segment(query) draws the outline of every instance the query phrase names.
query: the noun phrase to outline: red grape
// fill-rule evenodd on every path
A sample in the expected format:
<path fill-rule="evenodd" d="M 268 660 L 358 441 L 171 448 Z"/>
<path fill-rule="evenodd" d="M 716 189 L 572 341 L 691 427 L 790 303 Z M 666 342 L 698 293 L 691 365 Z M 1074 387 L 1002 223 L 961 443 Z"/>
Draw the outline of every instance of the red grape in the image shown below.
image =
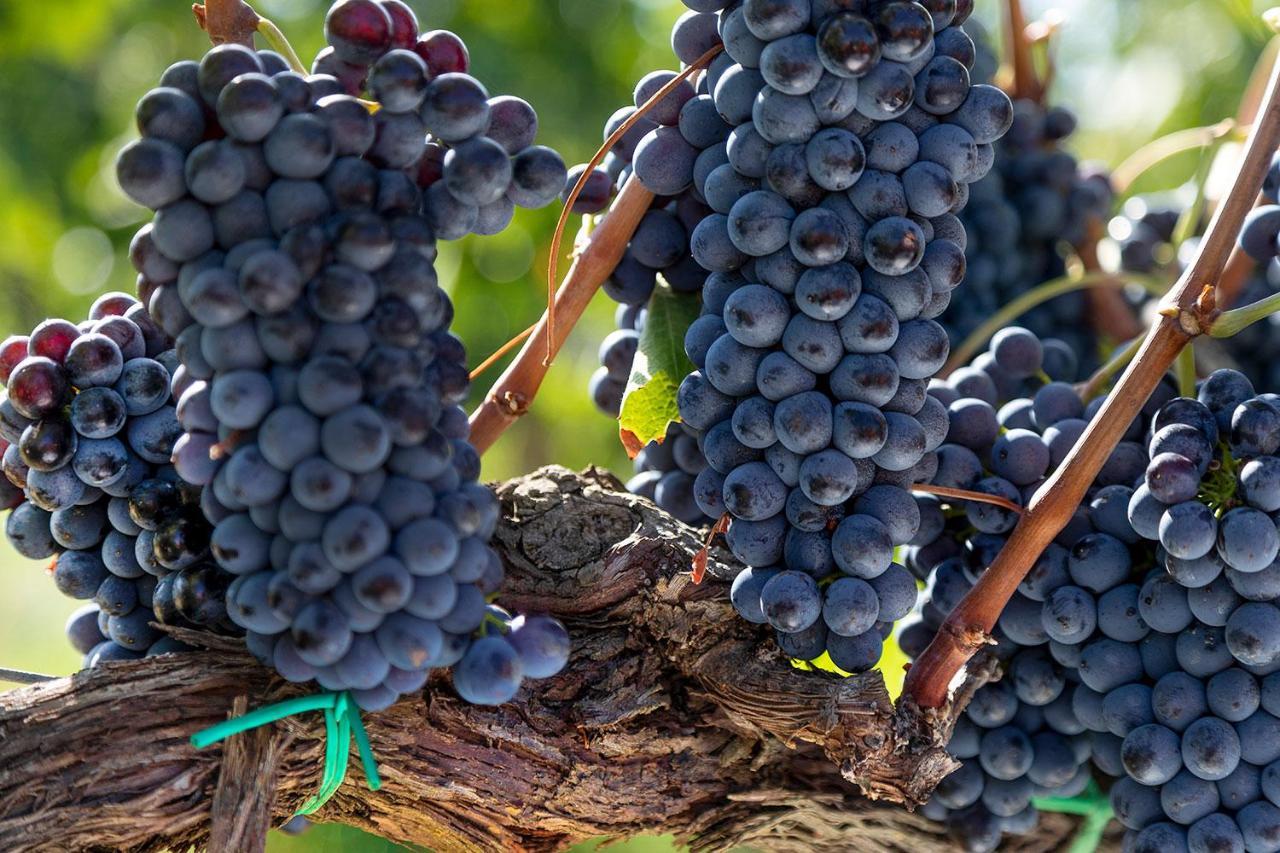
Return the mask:
<path fill-rule="evenodd" d="M 418 37 L 418 22 L 415 14 L 412 9 L 401 0 L 377 0 L 392 20 L 392 47 L 396 48 L 412 50 Z"/>
<path fill-rule="evenodd" d="M 47 357 L 32 356 L 23 360 L 13 369 L 8 385 L 9 398 L 15 409 L 25 417 L 38 420 L 55 411 L 63 405 L 68 389 L 67 381 L 60 365 Z"/>
<path fill-rule="evenodd" d="M 132 305 L 137 304 L 138 300 L 129 294 L 121 292 L 109 292 L 95 300 L 90 310 L 89 316 L 90 320 L 97 320 L 107 316 L 122 316 Z"/>
<path fill-rule="evenodd" d="M 50 319 L 42 322 L 35 329 L 29 339 L 29 354 L 33 356 L 42 356 L 60 364 L 64 359 L 72 344 L 81 335 L 79 327 L 65 320 L 57 319 Z"/>
<path fill-rule="evenodd" d="M 469 53 L 463 40 L 453 33 L 445 30 L 435 30 L 424 34 L 419 38 L 413 49 L 426 63 L 432 77 L 451 72 L 465 73 L 469 67 Z"/>
<path fill-rule="evenodd" d="M 50 472 L 67 465 L 77 448 L 77 437 L 69 422 L 58 418 L 47 418 L 28 425 L 22 433 L 19 444 L 19 451 L 22 459 L 30 468 L 39 471 Z"/>
<path fill-rule="evenodd" d="M 25 335 L 14 335 L 5 339 L 0 345 L 0 382 L 8 383 L 10 375 L 15 367 L 29 355 L 29 337 Z"/>
<path fill-rule="evenodd" d="M 144 304 L 148 304 L 158 285 L 140 274 L 137 278 L 136 288 L 138 295 L 138 299 Z"/>
<path fill-rule="evenodd" d="M 387 10 L 373 0 L 340 0 L 330 8 L 325 21 L 325 33 L 327 42 L 333 47 L 338 59 L 352 64 L 369 66 L 392 46 L 392 19 Z"/>

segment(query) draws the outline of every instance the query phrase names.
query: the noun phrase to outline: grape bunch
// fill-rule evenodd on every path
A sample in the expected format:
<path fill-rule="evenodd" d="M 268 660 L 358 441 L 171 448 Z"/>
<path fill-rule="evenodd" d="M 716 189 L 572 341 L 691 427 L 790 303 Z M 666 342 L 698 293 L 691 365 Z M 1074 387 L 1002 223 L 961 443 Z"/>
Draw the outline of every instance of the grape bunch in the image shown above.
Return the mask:
<path fill-rule="evenodd" d="M 1126 511 L 1136 538 L 1149 551 L 1154 568 L 1142 572 L 1125 633 L 1097 635 L 1081 650 L 1074 704 L 1080 721 L 1095 732 L 1095 765 L 1117 779 L 1109 791 L 1118 820 L 1128 829 L 1127 850 L 1271 850 L 1280 838 L 1280 738 L 1280 565 L 1274 561 L 1275 521 L 1269 514 L 1265 471 L 1276 445 L 1258 419 L 1276 416 L 1274 395 L 1255 395 L 1245 376 L 1233 370 L 1218 370 L 1201 382 L 1196 397 L 1169 400 L 1155 413 L 1147 433 L 1152 460 Z M 1201 486 L 1198 496 L 1166 505 L 1155 494 L 1173 495 L 1171 477 L 1191 477 Z M 1097 600 L 1097 627 L 1104 628 L 1104 599 Z M 1204 526 L 1215 527 L 1214 540 L 1203 546 Z"/>
<path fill-rule="evenodd" d="M 949 749 L 964 766 L 941 783 L 925 813 L 943 822 L 973 850 L 995 850 L 1004 835 L 1031 832 L 1038 817 L 1030 799 L 1037 796 L 1076 796 L 1092 777 L 1088 760 L 1119 745 L 1104 728 L 1092 735 L 1075 704 L 1080 682 L 1091 684 L 1112 644 L 1124 644 L 1138 656 L 1146 630 L 1141 600 L 1150 590 L 1142 578 L 1154 560 L 1153 547 L 1134 532 L 1127 518 L 1131 495 L 1148 462 L 1142 438 L 1156 406 L 1175 395 L 1172 381 L 1166 381 L 1105 463 L 1080 509 L 1032 568 L 997 621 L 995 650 L 1004 678 L 979 690 L 954 733 Z M 929 391 L 948 407 L 948 439 L 937 451 L 939 462 L 933 484 L 999 496 L 1023 506 L 1062 462 L 1102 405 L 1103 397 L 1085 404 L 1073 387 L 1078 361 L 1061 341 L 1041 340 L 1028 329 L 1013 327 L 993 337 L 989 351 Z M 898 642 L 910 658 L 920 655 L 949 614 L 998 555 L 1018 520 L 1015 514 L 999 506 L 916 495 L 923 523 L 906 552 L 907 566 L 928 586 L 918 618 L 903 626 Z"/>
<path fill-rule="evenodd" d="M 1173 245 L 1174 234 L 1179 220 L 1188 205 L 1184 193 L 1176 192 L 1136 196 L 1126 200 L 1120 212 L 1108 222 L 1106 236 L 1099 248 L 1107 257 L 1108 265 L 1122 271 L 1151 274 L 1167 271 L 1175 276 L 1180 269 L 1179 247 Z"/>
<path fill-rule="evenodd" d="M 1280 610 L 1280 564 L 1275 563 L 1276 524 L 1268 513 L 1267 469 L 1277 444 L 1266 421 L 1276 419 L 1275 397 L 1255 396 L 1247 378 L 1233 370 L 1218 370 L 1199 384 L 1197 398 L 1176 397 L 1161 403 L 1142 430 L 1150 462 L 1128 496 L 1096 494 L 1091 509 L 1115 521 L 1128 520 L 1129 572 L 1113 565 L 1106 589 L 1096 582 L 1052 592 L 1053 618 L 1042 625 L 1052 643 L 1087 635 L 1059 660 L 1072 661 L 1078 681 L 1071 699 L 1077 720 L 1092 733 L 1092 761 L 1103 775 L 1116 777 L 1109 794 L 1118 819 L 1129 831 L 1124 848 L 1149 852 L 1167 849 L 1218 850 L 1274 849 L 1280 828 L 1275 780 L 1280 771 L 1280 692 Z"/>
<path fill-rule="evenodd" d="M 961 216 L 968 237 L 966 297 L 951 304 L 939 320 L 957 344 L 992 314 L 1036 285 L 1065 275 L 1064 253 L 1084 242 L 1090 220 L 1102 225 L 1108 218 L 1112 197 L 1109 176 L 1093 167 L 1079 164 L 1064 147 L 1077 126 L 1075 116 L 1063 107 L 1049 107 L 1028 98 L 1015 101 L 1011 130 L 996 144 L 995 169 L 971 187 L 969 203 Z M 1078 292 L 1057 297 L 1019 317 L 1019 322 L 1042 336 L 1060 336 L 1087 362 L 1094 361 L 1098 345 L 1091 334 L 1086 293 Z M 979 54 L 991 54 L 986 38 L 975 32 L 974 47 Z"/>
<path fill-rule="evenodd" d="M 1161 545 L 1168 574 L 1188 588 L 1201 588 L 1227 571 L 1229 578 L 1269 571 L 1280 550 L 1275 516 L 1280 506 L 1280 408 L 1280 395 L 1257 394 L 1246 376 L 1228 368 L 1215 372 L 1200 383 L 1197 400 L 1182 398 L 1169 402 L 1157 412 L 1148 444 L 1150 459 L 1142 484 L 1134 491 L 1129 510 L 1130 521 L 1141 536 Z"/>
<path fill-rule="evenodd" d="M 545 204 L 564 186 L 563 168 L 512 174 L 506 151 L 493 169 L 476 169 L 459 151 L 509 129 L 472 79 L 451 71 L 430 76 L 421 57 L 401 48 L 386 51 L 374 23 L 399 4 L 341 0 L 330 12 L 327 28 L 337 61 L 366 60 L 373 111 L 324 74 L 302 77 L 239 45 L 216 46 L 198 62 L 179 62 L 139 104 L 141 139 L 122 150 L 116 169 L 126 194 L 157 212 L 136 240 L 140 287 L 159 325 L 176 339 L 177 440 L 172 459 L 182 480 L 201 489 L 212 555 L 230 581 L 225 598 L 229 618 L 245 630 L 250 650 L 287 680 L 352 692 L 362 708 L 378 709 L 421 687 L 432 668 L 454 667 L 454 686 L 467 701 L 496 705 L 512 698 L 523 679 L 553 675 L 567 660 L 569 638 L 555 619 L 510 616 L 485 601 L 502 585 L 503 565 L 488 543 L 499 519 L 496 499 L 483 485 L 462 402 L 470 389 L 464 347 L 449 331 L 453 309 L 433 270 L 437 239 L 448 237 L 432 212 L 432 193 L 525 188 Z M 445 177 L 423 192 L 416 179 L 437 138 L 458 143 L 444 158 Z"/>
<path fill-rule="evenodd" d="M 567 175 L 563 161 L 555 150 L 535 144 L 539 117 L 529 103 L 515 96 L 490 97 L 484 85 L 468 73 L 470 58 L 465 42 L 451 31 L 435 30 L 420 34 L 416 15 L 403 0 L 339 0 L 329 9 L 325 22 L 326 47 L 315 56 L 311 75 L 325 77 L 325 94 L 334 91 L 379 102 L 380 109 L 374 116 L 375 140 L 368 150 L 368 158 L 381 169 L 405 170 L 422 190 L 422 209 L 437 239 L 454 240 L 470 234 L 498 234 L 511 222 L 515 206 L 540 209 L 556 199 Z M 291 73 L 273 61 L 266 70 L 268 74 Z M 424 150 L 421 140 L 430 135 Z"/>
<path fill-rule="evenodd" d="M 728 545 L 751 570 L 736 580 L 734 601 L 744 618 L 772 625 L 785 652 L 805 660 L 824 650 L 842 671 L 862 672 L 877 662 L 888 623 L 906 614 L 914 597 L 908 573 L 893 563 L 894 548 L 913 540 L 921 519 L 908 487 L 931 478 L 947 428 L 945 407 L 926 393 L 928 381 L 945 363 L 950 343 L 937 319 L 964 275 L 964 228 L 955 214 L 965 206 L 969 185 L 991 169 L 995 143 L 1014 117 L 1009 98 L 993 86 L 970 84 L 963 23 L 972 7 L 958 2 L 849 4 L 780 0 L 727 6 L 719 12 L 726 55 L 708 70 L 712 103 L 732 130 L 727 140 L 699 154 L 676 133 L 664 137 L 660 176 L 672 192 L 694 185 L 713 211 L 691 231 L 691 255 L 706 272 L 703 301 L 720 307 L 700 319 L 685 342 L 696 371 L 683 380 L 678 397 L 683 424 L 698 431 L 707 467 L 696 477 L 694 497 L 709 518 L 729 514 Z M 637 154 L 636 176 L 652 180 Z"/>
<path fill-rule="evenodd" d="M 1185 629 L 1173 634 L 1150 628 L 1135 657 L 1132 644 L 1107 644 L 1101 652 L 1088 645 L 1085 651 L 1096 663 L 1116 668 L 1113 675 L 1080 684 L 1073 702 L 1081 721 L 1095 732 L 1094 762 L 1105 774 L 1118 777 L 1108 791 L 1117 819 L 1126 829 L 1125 848 L 1148 853 L 1171 849 L 1245 851 L 1274 849 L 1280 828 L 1275 781 L 1280 770 L 1275 737 L 1280 725 L 1276 675 L 1238 664 L 1224 648 L 1220 630 L 1191 617 Z M 1108 747 L 1098 750 L 1100 738 Z"/>
<path fill-rule="evenodd" d="M 1279 787 L 1280 731 L 1280 563 L 1275 562 L 1276 521 L 1269 515 L 1269 470 L 1280 436 L 1273 395 L 1256 395 L 1243 374 L 1221 369 L 1200 383 L 1197 399 L 1179 398 L 1166 378 L 1108 460 L 1077 513 L 1033 567 L 998 621 L 996 654 L 1003 664 L 1004 680 L 980 691 L 950 747 L 966 765 L 942 783 L 926 811 L 961 835 L 970 849 L 995 850 L 1003 834 L 1034 826 L 1030 796 L 1061 793 L 1033 780 L 1044 727 L 1068 738 L 1080 763 L 1087 757 L 1101 777 L 1110 777 L 1109 794 L 1118 819 L 1129 831 L 1126 850 L 1272 850 L 1280 831 Z M 1071 400 L 1069 385 L 1045 384 L 1029 399 L 1004 399 L 991 367 L 1009 369 L 1015 354 L 1021 362 L 1033 336 L 1015 328 L 996 337 L 988 354 L 930 391 L 949 399 L 959 385 L 987 387 L 985 400 L 953 399 L 948 443 L 940 447 L 937 483 L 1003 495 L 1016 502 L 1039 485 L 1018 483 L 1042 466 L 1056 467 L 1101 403 Z M 973 505 L 945 513 L 946 504 L 921 496 L 922 532 L 907 551 L 908 565 L 930 585 L 919 619 L 899 634 L 903 651 L 916 656 L 1004 544 L 996 509 Z M 974 734 L 971 725 L 995 719 L 1000 727 Z M 1068 750 L 1053 746 L 1066 778 Z M 1023 766 L 1031 786 L 1011 777 Z M 1166 504 L 1156 494 L 1190 498 Z M 1024 703 L 1043 709 L 1028 715 Z M 1079 776 L 1064 791 L 1077 791 Z"/>
<path fill-rule="evenodd" d="M 18 553 L 32 560 L 53 559 L 53 580 L 62 594 L 91 603 L 75 613 L 67 626 L 68 637 L 90 667 L 102 660 L 123 660 L 184 648 L 151 624 L 233 630 L 223 602 L 228 581 L 209 556 L 210 526 L 200 511 L 200 492 L 182 483 L 168 460 L 181 431 L 170 384 L 178 362 L 173 346 L 135 298 L 119 292 L 99 297 L 83 324 L 55 318 L 40 323 L 30 335 L 13 335 L 0 343 L 0 378 L 7 388 L 0 404 L 0 433 L 5 445 L 0 499 L 11 512 L 6 523 L 6 537 Z"/>

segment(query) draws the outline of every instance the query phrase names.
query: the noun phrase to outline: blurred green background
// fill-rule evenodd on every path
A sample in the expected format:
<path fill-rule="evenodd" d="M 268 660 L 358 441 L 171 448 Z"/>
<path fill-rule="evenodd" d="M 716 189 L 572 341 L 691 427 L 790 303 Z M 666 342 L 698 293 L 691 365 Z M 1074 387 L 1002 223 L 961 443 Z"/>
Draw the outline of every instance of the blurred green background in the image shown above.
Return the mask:
<path fill-rule="evenodd" d="M 27 331 L 47 315 L 80 319 L 96 294 L 109 289 L 132 290 L 133 274 L 124 250 L 144 214 L 115 188 L 113 156 L 133 135 L 133 104 L 173 60 L 199 57 L 208 44 L 192 19 L 188 0 L 0 0 L 0 335 Z M 1268 34 L 1257 16 L 1272 3 L 1254 0 L 1024 0 L 1030 20 L 1049 13 L 1063 21 L 1055 41 L 1056 76 L 1052 101 L 1074 108 L 1082 120 L 1075 153 L 1113 165 L 1143 143 L 1171 130 L 1212 123 L 1231 115 Z M 668 29 L 684 7 L 675 0 L 409 0 L 425 29 L 452 28 L 468 42 L 475 72 L 493 94 L 517 94 L 535 104 L 543 125 L 538 141 L 559 148 L 569 163 L 585 161 L 600 143 L 600 127 L 615 108 L 630 101 L 635 80 L 650 70 L 672 66 Z M 547 247 L 559 206 L 519 212 L 511 229 L 496 237 L 472 238 L 442 248 L 439 275 L 458 306 L 455 330 L 467 344 L 473 365 L 537 318 L 544 304 Z M 613 305 L 601 294 L 555 365 L 532 412 L 485 457 L 485 477 L 497 480 L 553 461 L 577 468 L 593 462 L 624 474 L 628 467 L 613 424 L 596 413 L 584 391 L 600 338 L 612 328 Z M 75 605 L 57 594 L 42 565 L 23 561 L 0 542 L 0 664 L 50 673 L 70 673 L 79 663 L 63 639 L 62 624 Z M 281 26 L 304 58 L 321 48 L 325 0 L 263 0 L 254 6 Z M 377 851 L 398 848 L 340 827 L 321 827 L 298 839 L 272 838 L 273 850 Z M 1170 187 L 1191 173 L 1196 155 L 1187 155 L 1153 174 L 1140 189 Z M 976 18 L 998 33 L 997 0 L 979 0 Z M 614 850 L 644 853 L 673 849 L 665 840 L 642 840 Z"/>

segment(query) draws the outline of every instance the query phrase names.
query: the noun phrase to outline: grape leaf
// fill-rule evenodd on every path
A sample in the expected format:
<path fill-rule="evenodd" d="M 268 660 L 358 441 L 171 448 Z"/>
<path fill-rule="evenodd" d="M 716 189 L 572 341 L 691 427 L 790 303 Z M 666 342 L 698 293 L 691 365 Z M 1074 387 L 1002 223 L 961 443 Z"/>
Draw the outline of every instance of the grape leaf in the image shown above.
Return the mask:
<path fill-rule="evenodd" d="M 677 390 L 684 377 L 695 369 L 684 351 L 684 339 L 687 329 L 699 313 L 699 297 L 695 294 L 676 293 L 660 279 L 649 302 L 646 319 L 623 399 L 619 419 L 620 438 L 632 459 L 648 442 L 662 439 L 671 423 L 679 421 Z"/>

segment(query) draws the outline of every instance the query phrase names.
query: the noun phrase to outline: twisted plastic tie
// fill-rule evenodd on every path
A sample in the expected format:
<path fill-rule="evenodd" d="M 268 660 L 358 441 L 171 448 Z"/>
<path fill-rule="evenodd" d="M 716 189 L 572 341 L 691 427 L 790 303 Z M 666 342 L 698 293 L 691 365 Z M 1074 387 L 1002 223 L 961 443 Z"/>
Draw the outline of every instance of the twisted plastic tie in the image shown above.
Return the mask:
<path fill-rule="evenodd" d="M 286 700 L 222 722 L 192 735 L 191 742 L 198 749 L 203 749 L 227 738 L 280 720 L 293 715 L 314 711 L 324 711 L 326 731 L 325 761 L 320 787 L 298 810 L 297 815 L 311 815 L 320 809 L 337 791 L 346 777 L 349 761 L 351 738 L 355 739 L 367 784 L 371 791 L 380 790 L 381 782 L 372 750 L 356 704 L 347 692 L 331 692 Z"/>
<path fill-rule="evenodd" d="M 1083 817 L 1080 827 L 1068 849 L 1068 853 L 1093 853 L 1100 847 L 1106 827 L 1114 815 L 1108 796 L 1101 791 L 1096 782 L 1091 781 L 1087 789 L 1081 794 L 1073 798 L 1045 797 L 1032 799 L 1032 805 L 1040 811 L 1055 812 L 1078 815 Z"/>

